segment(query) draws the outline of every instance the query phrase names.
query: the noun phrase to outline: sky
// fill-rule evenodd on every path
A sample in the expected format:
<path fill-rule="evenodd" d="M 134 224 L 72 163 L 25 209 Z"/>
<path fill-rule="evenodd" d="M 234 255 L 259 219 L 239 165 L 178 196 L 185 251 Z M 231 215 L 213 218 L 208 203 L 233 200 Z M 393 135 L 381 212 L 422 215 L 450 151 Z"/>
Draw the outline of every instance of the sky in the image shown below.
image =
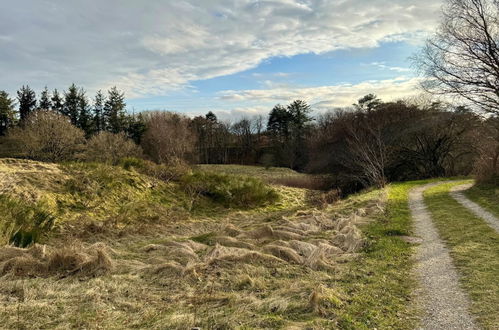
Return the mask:
<path fill-rule="evenodd" d="M 306 100 L 316 112 L 349 105 L 367 93 L 374 93 L 386 101 L 418 94 L 419 80 L 410 59 L 420 50 L 425 40 L 437 28 L 442 2 L 436 0 L 153 0 L 2 0 L 0 15 L 0 89 L 13 94 L 20 86 L 28 84 L 38 92 L 44 87 L 63 90 L 73 83 L 85 87 L 90 98 L 98 90 L 116 86 L 125 92 L 129 111 L 167 110 L 196 115 L 212 111 L 226 120 L 268 113 L 275 104 L 286 104 L 296 99 Z"/>

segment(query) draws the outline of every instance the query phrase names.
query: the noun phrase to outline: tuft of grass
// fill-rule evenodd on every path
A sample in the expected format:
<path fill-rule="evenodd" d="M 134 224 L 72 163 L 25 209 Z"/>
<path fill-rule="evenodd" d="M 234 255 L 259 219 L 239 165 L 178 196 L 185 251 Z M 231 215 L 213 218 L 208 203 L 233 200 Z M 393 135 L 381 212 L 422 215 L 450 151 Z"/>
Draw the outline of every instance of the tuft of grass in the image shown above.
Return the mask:
<path fill-rule="evenodd" d="M 18 247 L 27 247 L 39 241 L 43 235 L 49 232 L 55 224 L 55 217 L 45 209 L 43 203 L 39 202 L 35 204 L 4 195 L 0 195 L 0 210 L 2 210 L 2 216 L 0 222 L 0 245 L 12 244 Z"/>
<path fill-rule="evenodd" d="M 471 188 L 465 192 L 465 195 L 472 200 L 499 217 L 499 187 L 495 185 L 487 184 L 483 184 L 479 185 L 476 185 Z"/>
<path fill-rule="evenodd" d="M 275 190 L 265 184 L 261 180 L 247 177 L 212 173 L 210 172 L 194 172 L 191 174 L 187 175 L 181 180 L 181 184 L 184 190 L 194 198 L 198 195 L 204 196 L 227 207 L 248 208 L 257 207 L 276 202 L 279 196 Z"/>
<path fill-rule="evenodd" d="M 495 329 L 499 323 L 499 315 L 496 310 L 499 305 L 499 234 L 486 224 L 486 222 L 479 218 L 462 206 L 449 195 L 449 190 L 454 186 L 463 183 L 455 182 L 434 187 L 425 192 L 425 201 L 432 215 L 441 236 L 450 248 L 455 264 L 461 276 L 461 284 L 469 294 L 472 301 L 472 311 L 485 329 Z M 471 194 L 479 200 L 488 200 L 481 193 L 481 189 L 475 189 Z M 485 194 L 489 193 L 485 189 Z"/>

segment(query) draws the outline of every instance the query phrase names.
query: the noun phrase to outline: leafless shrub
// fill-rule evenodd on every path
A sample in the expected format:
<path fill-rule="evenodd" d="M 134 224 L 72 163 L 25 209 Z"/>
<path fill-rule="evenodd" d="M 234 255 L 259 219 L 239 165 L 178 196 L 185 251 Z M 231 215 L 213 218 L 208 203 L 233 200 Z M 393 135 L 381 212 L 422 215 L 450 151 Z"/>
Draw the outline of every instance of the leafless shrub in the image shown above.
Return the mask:
<path fill-rule="evenodd" d="M 474 165 L 474 173 L 478 182 L 484 183 L 487 182 L 491 182 L 499 176 L 499 120 L 495 119 L 492 119 L 485 123 L 485 130 L 477 132 L 478 135 L 476 141 L 480 141 L 474 147 L 478 150 L 478 157 Z"/>
<path fill-rule="evenodd" d="M 186 160 L 190 154 L 194 151 L 196 140 L 195 134 L 190 127 L 190 122 L 189 118 L 179 114 L 168 112 L 152 112 L 145 115 L 147 129 L 142 140 L 142 147 L 146 155 L 154 161 L 158 163 L 171 163 L 180 160 Z"/>
<path fill-rule="evenodd" d="M 84 155 L 84 159 L 88 161 L 95 161 L 116 164 L 122 159 L 128 157 L 136 157 L 140 156 L 142 152 L 140 147 L 137 145 L 123 133 L 116 134 L 108 132 L 101 132 L 92 137 L 87 143 Z"/>
<path fill-rule="evenodd" d="M 37 160 L 50 161 L 58 161 L 71 159 L 76 153 L 82 149 L 85 140 L 83 131 L 71 124 L 67 117 L 52 111 L 42 110 L 38 110 L 29 115 L 24 121 L 22 126 L 12 129 L 8 135 L 9 140 L 17 146 L 24 156 Z"/>

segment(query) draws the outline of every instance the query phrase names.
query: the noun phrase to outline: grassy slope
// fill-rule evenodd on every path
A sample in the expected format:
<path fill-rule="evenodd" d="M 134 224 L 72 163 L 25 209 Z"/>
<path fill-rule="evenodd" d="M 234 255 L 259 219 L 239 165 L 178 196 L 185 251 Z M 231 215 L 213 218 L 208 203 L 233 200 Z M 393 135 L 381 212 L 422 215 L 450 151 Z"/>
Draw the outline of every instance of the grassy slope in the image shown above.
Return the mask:
<path fill-rule="evenodd" d="M 68 164 L 63 169 L 67 178 L 53 185 L 40 184 L 38 175 L 30 178 L 30 188 L 39 187 L 57 213 L 60 222 L 72 228 L 86 221 L 111 222 L 121 230 L 85 235 L 75 237 L 86 242 L 103 241 L 117 252 L 113 256 L 121 265 L 115 273 L 82 281 L 78 278 L 6 279 L 0 287 L 0 301 L 8 303 L 4 313 L 0 315 L 0 322 L 9 327 L 21 327 L 34 324 L 40 327 L 56 327 L 153 328 L 169 324 L 173 328 L 184 328 L 188 325 L 250 328 L 280 328 L 288 326 L 323 328 L 341 327 L 345 329 L 388 328 L 408 329 L 413 327 L 416 315 L 410 300 L 414 283 L 410 277 L 412 246 L 400 239 L 399 235 L 410 235 L 411 223 L 407 200 L 408 190 L 420 183 L 393 184 L 388 188 L 386 212 L 370 212 L 383 204 L 380 199 L 384 194 L 380 191 L 359 194 L 339 203 L 326 211 L 334 217 L 347 217 L 367 209 L 361 228 L 368 241 L 367 248 L 353 259 L 347 258 L 339 261 L 335 272 L 315 271 L 296 265 L 273 267 L 246 265 L 225 271 L 213 269 L 201 274 L 198 281 L 176 280 L 169 275 L 153 278 L 144 275 L 139 269 L 164 256 L 153 257 L 143 249 L 150 245 L 210 236 L 228 222 L 243 228 L 269 223 L 310 207 L 306 201 L 307 190 L 285 187 L 276 187 L 283 197 L 274 205 L 246 211 L 226 209 L 204 200 L 194 212 L 186 212 L 187 196 L 170 184 L 163 184 L 133 172 L 97 164 Z M 67 238 L 63 230 L 56 238 L 47 240 L 49 244 L 66 244 Z M 310 300 L 314 292 L 318 294 L 318 310 L 311 309 Z M 133 231 L 138 225 L 151 224 L 155 231 Z M 251 168 L 252 173 L 268 173 L 260 168 Z M 230 167 L 236 173 L 240 168 Z M 243 174 L 249 175 L 245 166 Z"/>
<path fill-rule="evenodd" d="M 494 186 L 490 185 L 476 185 L 464 193 L 466 196 L 494 214 L 499 217 L 499 187 Z"/>
<path fill-rule="evenodd" d="M 477 317 L 482 326 L 488 329 L 495 329 L 499 323 L 499 315 L 496 310 L 499 305 L 499 235 L 482 220 L 475 216 L 452 198 L 448 193 L 451 187 L 460 183 L 449 183 L 429 189 L 425 194 L 425 200 L 431 213 L 442 238 L 446 241 L 451 250 L 451 254 L 461 275 L 462 284 L 469 294 L 473 302 L 472 311 Z M 480 196 L 479 190 L 474 190 L 473 195 Z"/>

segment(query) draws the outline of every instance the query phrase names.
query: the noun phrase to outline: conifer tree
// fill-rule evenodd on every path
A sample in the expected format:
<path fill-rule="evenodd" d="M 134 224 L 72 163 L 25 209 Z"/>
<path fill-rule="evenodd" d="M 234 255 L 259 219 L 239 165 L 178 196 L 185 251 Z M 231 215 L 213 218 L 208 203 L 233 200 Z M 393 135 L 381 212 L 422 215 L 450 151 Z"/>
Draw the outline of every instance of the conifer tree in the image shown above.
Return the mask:
<path fill-rule="evenodd" d="M 51 109 L 59 113 L 62 113 L 63 109 L 63 100 L 59 93 L 57 89 L 54 89 L 51 99 Z"/>
<path fill-rule="evenodd" d="M 104 109 L 105 119 L 106 117 L 107 130 L 113 133 L 118 133 L 125 130 L 125 123 L 126 117 L 125 108 L 126 106 L 124 93 L 119 91 L 115 86 L 108 91 L 108 97 L 105 103 Z"/>
<path fill-rule="evenodd" d="M 80 106 L 80 93 L 76 85 L 72 84 L 68 89 L 68 91 L 64 92 L 64 102 L 63 107 L 61 113 L 66 116 L 70 118 L 72 124 L 76 126 L 78 125 L 78 121 Z"/>
<path fill-rule="evenodd" d="M 15 119 L 14 100 L 9 97 L 8 93 L 4 91 L 0 91 L 0 137 L 6 134 L 7 129 L 11 127 L 14 123 Z"/>
<path fill-rule="evenodd" d="M 106 124 L 104 114 L 104 109 L 105 97 L 102 92 L 103 91 L 99 90 L 96 95 L 94 99 L 93 112 L 93 127 L 96 133 L 103 131 L 106 128 Z"/>
<path fill-rule="evenodd" d="M 41 94 L 39 104 L 39 109 L 48 110 L 52 109 L 52 103 L 50 99 L 49 91 L 48 91 L 47 87 L 45 87 Z"/>
<path fill-rule="evenodd" d="M 78 93 L 78 111 L 79 109 L 78 117 L 78 121 L 77 126 L 85 132 L 86 137 L 89 137 L 93 132 L 92 123 L 92 119 L 90 105 L 83 89 L 80 89 Z"/>
<path fill-rule="evenodd" d="M 142 113 L 140 113 L 136 115 L 134 114 L 128 117 L 127 133 L 128 135 L 135 143 L 140 144 L 143 136 L 146 130 L 146 122 L 144 117 Z"/>
<path fill-rule="evenodd" d="M 17 91 L 17 96 L 19 104 L 19 108 L 20 118 L 22 122 L 32 111 L 36 109 L 36 95 L 34 91 L 30 87 L 26 85 L 21 87 L 21 89 Z"/>

